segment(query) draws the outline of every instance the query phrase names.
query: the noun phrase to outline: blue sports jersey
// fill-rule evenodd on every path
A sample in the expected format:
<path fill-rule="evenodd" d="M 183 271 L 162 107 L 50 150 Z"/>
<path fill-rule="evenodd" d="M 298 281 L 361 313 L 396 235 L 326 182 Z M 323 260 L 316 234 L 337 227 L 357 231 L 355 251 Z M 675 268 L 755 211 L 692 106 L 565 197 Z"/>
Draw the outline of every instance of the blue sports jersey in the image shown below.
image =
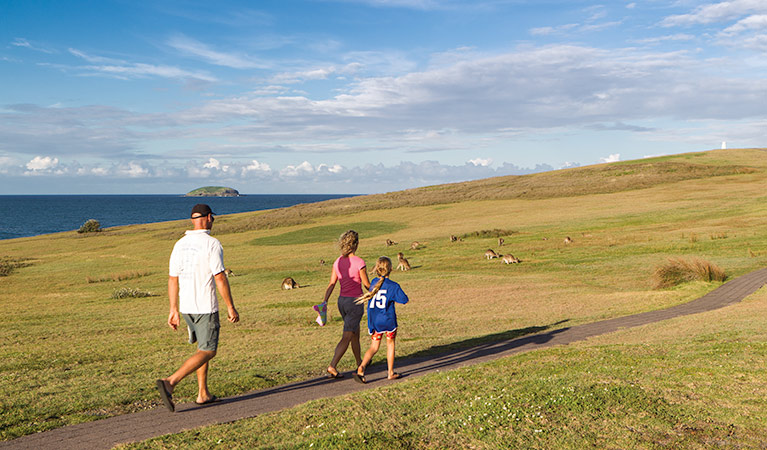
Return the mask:
<path fill-rule="evenodd" d="M 395 303 L 405 304 L 410 300 L 397 283 L 386 278 L 380 289 L 373 298 L 369 300 L 368 309 L 368 326 L 370 335 L 376 332 L 380 333 L 393 331 L 397 329 L 397 323 L 395 307 Z M 377 285 L 379 278 L 376 278 L 371 281 L 371 290 Z"/>

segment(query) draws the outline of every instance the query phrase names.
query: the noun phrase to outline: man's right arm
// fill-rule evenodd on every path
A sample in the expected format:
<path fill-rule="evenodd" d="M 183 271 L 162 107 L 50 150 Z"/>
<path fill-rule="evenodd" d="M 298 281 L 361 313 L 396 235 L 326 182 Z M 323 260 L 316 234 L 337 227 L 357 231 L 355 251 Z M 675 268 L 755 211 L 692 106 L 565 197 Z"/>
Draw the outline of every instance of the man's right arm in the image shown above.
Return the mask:
<path fill-rule="evenodd" d="M 176 330 L 180 324 L 179 309 L 179 277 L 169 276 L 168 283 L 169 311 L 170 310 L 167 323 L 172 329 Z"/>

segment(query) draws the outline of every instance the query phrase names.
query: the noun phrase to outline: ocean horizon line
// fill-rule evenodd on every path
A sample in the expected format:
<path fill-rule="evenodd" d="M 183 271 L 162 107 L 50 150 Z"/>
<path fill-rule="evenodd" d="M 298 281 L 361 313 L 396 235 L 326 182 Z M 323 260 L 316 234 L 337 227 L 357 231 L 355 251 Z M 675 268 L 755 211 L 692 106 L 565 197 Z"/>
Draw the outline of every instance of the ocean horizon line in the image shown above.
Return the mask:
<path fill-rule="evenodd" d="M 244 194 L 237 196 L 188 196 L 181 194 L 0 194 L 0 208 L 5 212 L 0 217 L 0 240 L 35 236 L 54 233 L 78 230 L 87 220 L 96 219 L 102 228 L 163 222 L 188 218 L 190 209 L 197 203 L 207 203 L 216 214 L 222 215 L 288 207 L 298 204 L 314 203 L 333 199 L 353 197 L 361 194 Z"/>

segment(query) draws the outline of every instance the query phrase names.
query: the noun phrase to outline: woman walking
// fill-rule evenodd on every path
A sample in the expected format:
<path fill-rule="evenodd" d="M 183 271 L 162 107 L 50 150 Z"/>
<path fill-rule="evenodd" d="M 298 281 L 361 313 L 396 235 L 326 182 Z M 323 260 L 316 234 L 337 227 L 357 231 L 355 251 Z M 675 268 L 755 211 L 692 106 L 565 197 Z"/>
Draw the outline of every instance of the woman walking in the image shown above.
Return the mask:
<path fill-rule="evenodd" d="M 337 345 L 332 359 L 327 369 L 328 377 L 333 378 L 342 378 L 336 367 L 350 345 L 358 367 L 362 362 L 360 346 L 360 323 L 365 307 L 355 303 L 356 298 L 362 295 L 364 289 L 369 289 L 370 283 L 366 270 L 366 266 L 363 259 L 355 255 L 359 242 L 359 237 L 357 232 L 350 230 L 340 236 L 339 241 L 341 256 L 334 262 L 333 269 L 328 286 L 325 293 L 324 304 L 328 301 L 335 287 L 336 283 L 340 283 L 340 291 L 338 299 L 338 308 L 344 323 L 342 337 Z"/>

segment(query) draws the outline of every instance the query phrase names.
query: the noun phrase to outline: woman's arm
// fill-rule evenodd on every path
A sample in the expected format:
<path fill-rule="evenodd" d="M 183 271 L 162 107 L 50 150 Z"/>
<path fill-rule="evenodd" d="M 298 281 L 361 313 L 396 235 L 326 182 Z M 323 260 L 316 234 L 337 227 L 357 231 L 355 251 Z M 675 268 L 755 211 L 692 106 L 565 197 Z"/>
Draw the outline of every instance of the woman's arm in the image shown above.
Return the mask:
<path fill-rule="evenodd" d="M 360 275 L 361 283 L 365 290 L 369 290 L 370 286 L 370 282 L 366 271 L 366 267 L 363 267 L 360 271 Z"/>
<path fill-rule="evenodd" d="M 328 286 L 326 290 L 324 298 L 324 302 L 328 301 L 331 295 L 338 280 L 338 278 L 335 270 L 333 270 L 331 276 Z"/>

